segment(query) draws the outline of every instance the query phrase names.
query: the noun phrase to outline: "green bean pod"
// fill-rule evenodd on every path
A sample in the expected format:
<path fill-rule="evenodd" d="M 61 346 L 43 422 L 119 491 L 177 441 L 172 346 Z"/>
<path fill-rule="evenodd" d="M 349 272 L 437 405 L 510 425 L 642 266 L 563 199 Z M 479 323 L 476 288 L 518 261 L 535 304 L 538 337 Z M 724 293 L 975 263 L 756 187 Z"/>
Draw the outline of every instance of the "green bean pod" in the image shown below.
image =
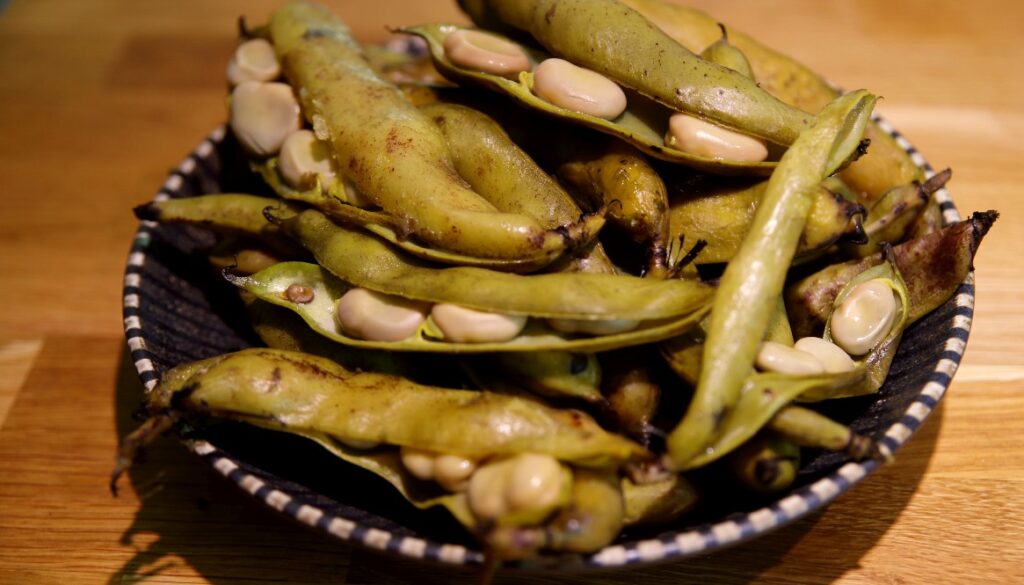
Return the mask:
<path fill-rule="evenodd" d="M 278 226 L 267 220 L 263 213 L 263 209 L 272 208 L 279 217 L 287 217 L 303 211 L 304 206 L 271 198 L 245 194 L 227 193 L 149 202 L 135 207 L 134 212 L 138 219 L 168 223 L 184 223 L 212 230 L 221 234 L 246 236 L 265 243 L 275 251 L 293 257 L 301 257 L 306 254 L 282 233 Z"/>
<path fill-rule="evenodd" d="M 644 320 L 672 318 L 691 314 L 704 306 L 710 297 L 711 289 L 704 284 L 680 280 L 657 281 L 624 275 L 573 273 L 519 275 L 469 267 L 435 267 L 398 254 L 382 242 L 353 230 L 333 224 L 319 212 L 308 210 L 295 217 L 282 221 L 282 227 L 312 253 L 321 265 L 347 283 L 406 298 L 434 302 L 449 302 L 477 310 L 540 317 L 591 320 L 627 319 Z"/>
<path fill-rule="evenodd" d="M 728 463 L 733 477 L 749 490 L 758 493 L 775 493 L 789 488 L 795 480 L 800 466 L 800 449 L 797 445 L 774 434 L 761 432 L 730 455 Z"/>
<path fill-rule="evenodd" d="M 516 80 L 461 67 L 448 60 L 444 52 L 443 44 L 446 35 L 463 27 L 447 24 L 433 24 L 400 29 L 405 33 L 419 36 L 427 41 L 435 66 L 442 75 L 458 85 L 481 87 L 508 97 L 528 109 L 567 123 L 576 124 L 604 133 L 628 143 L 649 156 L 714 174 L 743 174 L 768 175 L 777 163 L 773 161 L 751 162 L 732 161 L 701 156 L 679 150 L 665 144 L 664 137 L 668 128 L 668 120 L 673 111 L 639 94 L 630 94 L 626 111 L 612 121 L 557 106 L 533 94 L 533 73 L 525 72 Z M 545 54 L 533 52 L 534 60 L 543 60 Z"/>
<path fill-rule="evenodd" d="M 170 371 L 147 398 L 151 414 L 158 415 L 177 410 L 239 420 L 288 431 L 325 434 L 339 440 L 389 444 L 473 457 L 531 452 L 545 454 L 565 462 L 586 466 L 606 467 L 646 455 L 644 449 L 625 438 L 605 432 L 586 415 L 578 411 L 552 409 L 536 401 L 517 397 L 423 385 L 385 374 L 350 371 L 328 359 L 301 353 L 261 348 L 254 348 L 215 357 Z"/>
<path fill-rule="evenodd" d="M 607 208 L 607 222 L 623 230 L 635 241 L 647 246 L 647 260 L 644 273 L 648 278 L 666 278 L 670 272 L 668 253 L 670 239 L 667 190 L 664 181 L 639 152 L 628 144 L 615 140 L 603 141 L 596 149 L 591 144 L 577 145 L 573 139 L 570 153 L 553 145 L 549 150 L 562 150 L 551 157 L 557 159 L 554 170 L 559 179 L 568 186 L 574 195 L 587 201 L 590 209 Z"/>
<path fill-rule="evenodd" d="M 904 240 L 917 224 L 917 220 L 925 211 L 934 192 L 942 188 L 951 176 L 951 171 L 947 168 L 923 183 L 915 181 L 909 184 L 895 187 L 873 202 L 864 220 L 864 231 L 868 239 L 867 243 L 844 246 L 844 252 L 850 256 L 862 258 L 878 252 L 883 243 L 896 244 Z"/>
<path fill-rule="evenodd" d="M 955 292 L 971 270 L 974 256 L 982 240 L 998 216 L 997 211 L 975 212 L 966 220 L 925 236 L 899 244 L 892 249 L 892 262 L 906 284 L 909 297 L 908 326 L 947 301 Z M 816 334 L 822 330 L 832 311 L 836 297 L 857 275 L 885 261 L 881 252 L 863 259 L 830 266 L 788 286 L 785 296 L 795 336 L 800 337 Z"/>
<path fill-rule="evenodd" d="M 602 403 L 604 399 L 600 390 L 602 373 L 602 369 L 595 355 L 591 353 L 577 353 L 561 351 L 539 351 L 522 353 L 505 352 L 495 355 L 493 360 L 501 369 L 501 376 L 507 376 L 510 383 L 528 389 L 540 395 L 552 398 L 576 398 L 591 403 Z"/>
<path fill-rule="evenodd" d="M 817 412 L 803 407 L 789 406 L 773 417 L 768 427 L 784 439 L 800 446 L 818 448 L 845 453 L 857 460 L 873 457 L 887 458 L 878 451 L 878 445 L 869 437 L 863 436 Z"/>
<path fill-rule="evenodd" d="M 554 229 L 581 219 L 582 211 L 569 194 L 512 141 L 498 123 L 482 112 L 460 104 L 439 103 L 421 106 L 420 110 L 436 124 L 445 137 L 457 171 L 473 189 L 502 212 L 521 214 L 534 218 L 546 229 Z M 581 258 L 569 258 L 568 270 L 577 270 L 584 266 L 590 271 L 611 273 L 615 270 L 599 241 Z"/>
<path fill-rule="evenodd" d="M 813 125 L 790 147 L 770 180 L 749 232 L 737 254 L 727 267 L 717 290 L 708 328 L 700 377 L 694 397 L 683 419 L 668 438 L 669 455 L 677 468 L 692 467 L 695 461 L 705 457 L 737 402 L 768 324 L 775 300 L 779 295 L 813 202 L 812 194 L 828 173 L 829 160 L 839 157 L 844 159 L 856 149 L 876 98 L 863 90 L 842 97 L 824 110 Z"/>
<path fill-rule="evenodd" d="M 684 315 L 647 321 L 632 331 L 587 337 L 553 331 L 537 320 L 531 320 L 517 337 L 503 342 L 464 343 L 448 341 L 429 317 L 412 337 L 399 341 L 370 341 L 348 336 L 334 317 L 334 306 L 343 294 L 352 288 L 351 284 L 337 278 L 321 266 L 298 262 L 279 263 L 252 276 L 237 276 L 229 272 L 224 275 L 230 282 L 263 300 L 294 311 L 317 333 L 339 343 L 358 348 L 418 352 L 465 353 L 562 351 L 567 352 L 598 352 L 657 341 L 677 335 L 696 324 L 706 314 L 706 307 L 698 306 Z M 309 292 L 311 299 L 293 300 L 286 292 L 296 285 Z M 568 383 L 583 384 L 577 388 L 589 387 L 584 380 L 563 380 Z M 511 313 L 513 311 L 497 310 L 492 305 L 488 312 Z M 533 368 L 546 368 L 551 364 L 535 364 Z M 526 364 L 521 364 L 521 369 L 529 369 Z M 595 276 L 573 274 L 565 276 Z"/>
<path fill-rule="evenodd" d="M 485 258 L 434 248 L 411 238 L 411 229 L 406 220 L 386 212 L 361 208 L 351 203 L 346 188 L 353 188 L 337 181 L 326 189 L 318 184 L 306 190 L 293 189 L 284 182 L 278 170 L 278 161 L 276 157 L 261 161 L 252 162 L 251 166 L 279 196 L 287 200 L 307 204 L 317 209 L 335 221 L 358 226 L 415 257 L 447 264 L 482 267 L 511 272 L 531 272 L 547 266 L 563 254 L 558 250 L 548 254 L 522 259 Z M 596 220 L 601 221 L 600 216 L 595 216 Z M 593 228 L 598 228 L 599 224 L 593 224 Z"/>
<path fill-rule="evenodd" d="M 614 472 L 578 468 L 573 470 L 572 493 L 570 503 L 541 527 L 498 527 L 483 536 L 489 552 L 502 560 L 515 560 L 534 556 L 538 551 L 590 553 L 608 545 L 617 536 L 624 524 L 625 507 L 618 477 Z"/>
<path fill-rule="evenodd" d="M 694 261 L 699 264 L 728 262 L 735 256 L 751 227 L 754 217 L 769 184 L 765 181 L 712 181 L 690 177 L 672 183 L 669 215 L 670 239 L 705 240 L 707 244 Z M 862 237 L 861 218 L 864 213 L 863 207 L 846 199 L 820 185 L 813 193 L 813 203 L 799 239 L 796 255 L 805 257 L 824 250 L 841 239 Z"/>
<path fill-rule="evenodd" d="M 463 90 L 447 90 L 440 95 L 442 100 L 467 104 L 486 113 L 503 127 L 513 141 L 520 146 L 549 172 L 554 174 L 584 211 L 606 210 L 605 218 L 609 224 L 620 229 L 634 241 L 647 246 L 647 262 L 645 277 L 665 278 L 669 275 L 667 248 L 669 244 L 667 211 L 668 197 L 664 181 L 643 154 L 625 142 L 609 137 L 597 135 L 569 124 L 534 115 L 529 110 L 508 108 L 503 102 L 490 101 L 476 93 Z"/>
<path fill-rule="evenodd" d="M 778 413 L 792 407 L 791 403 L 806 394 L 837 394 L 840 390 L 858 385 L 866 379 L 866 370 L 862 367 L 850 372 L 804 376 L 774 373 L 757 373 L 748 375 L 744 381 L 735 405 L 717 422 L 718 432 L 702 451 L 682 465 L 676 464 L 680 470 L 693 469 L 704 466 L 734 451 L 761 430 Z"/>
<path fill-rule="evenodd" d="M 683 476 L 678 474 L 671 474 L 666 478 L 647 483 L 636 483 L 626 476 L 621 479 L 621 488 L 625 507 L 624 516 L 624 525 L 629 526 L 639 525 L 644 526 L 668 524 L 693 509 L 699 501 L 699 493 L 694 485 Z"/>
<path fill-rule="evenodd" d="M 729 41 L 747 57 L 753 71 L 753 77 L 762 89 L 784 102 L 807 112 L 816 113 L 841 94 L 834 85 L 804 65 L 790 57 L 765 46 L 746 34 L 730 27 Z M 923 172 L 893 137 L 872 121 L 865 130 L 865 138 L 872 142 L 868 153 L 842 172 L 842 177 L 856 192 L 858 202 L 867 205 L 894 187 L 924 180 Z M 619 0 L 645 16 L 678 43 L 693 51 L 699 51 L 715 42 L 720 35 L 719 21 L 698 9 L 660 0 Z"/>
<path fill-rule="evenodd" d="M 615 0 L 462 0 L 461 5 L 476 23 L 498 21 L 528 33 L 553 54 L 600 73 L 670 108 L 697 116 L 728 128 L 782 145 L 790 145 L 811 122 L 811 116 L 774 98 L 742 74 L 704 60 L 673 40 L 638 12 Z"/>
<path fill-rule="evenodd" d="M 661 396 L 661 388 L 652 375 L 646 357 L 646 352 L 636 348 L 602 354 L 602 368 L 605 374 L 602 385 L 608 408 L 616 427 L 627 435 L 637 438 L 646 443 L 653 428 L 652 424 Z"/>
<path fill-rule="evenodd" d="M 443 136 L 434 124 L 405 99 L 400 89 L 378 78 L 368 66 L 346 27 L 323 8 L 307 4 L 289 4 L 273 13 L 269 26 L 287 78 L 295 87 L 306 117 L 319 137 L 331 143 L 338 167 L 360 192 L 390 215 L 402 218 L 410 233 L 431 247 L 483 258 L 539 261 L 589 242 L 596 234 L 594 221 L 545 229 L 531 217 L 501 212 L 469 188 L 455 170 Z"/>

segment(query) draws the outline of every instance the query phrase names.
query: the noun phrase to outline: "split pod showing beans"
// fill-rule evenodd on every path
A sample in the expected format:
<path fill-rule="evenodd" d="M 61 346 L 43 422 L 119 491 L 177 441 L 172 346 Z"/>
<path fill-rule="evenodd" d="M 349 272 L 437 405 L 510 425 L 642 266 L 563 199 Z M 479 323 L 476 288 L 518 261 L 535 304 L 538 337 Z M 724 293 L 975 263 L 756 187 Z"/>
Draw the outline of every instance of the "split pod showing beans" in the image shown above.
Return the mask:
<path fill-rule="evenodd" d="M 419 385 L 394 376 L 348 370 L 327 359 L 282 350 L 250 349 L 181 366 L 166 372 L 146 401 L 152 418 L 123 441 L 112 483 L 135 458 L 140 449 L 179 419 L 227 418 L 312 439 L 345 460 L 381 476 L 417 506 L 443 505 L 463 524 L 487 538 L 502 538 L 495 530 L 542 524 L 554 512 L 551 526 L 563 525 L 564 534 L 548 536 L 530 549 L 591 550 L 591 542 L 612 540 L 624 521 L 622 495 L 614 469 L 625 461 L 649 457 L 641 447 L 622 437 L 607 433 L 582 412 L 556 410 L 531 400 L 516 397 Z M 574 534 L 575 523 L 593 524 L 599 520 L 605 528 Z M 517 556 L 518 547 L 499 547 L 500 556 Z M 432 489 L 426 479 L 440 482 Z M 348 416 L 353 410 L 362 413 L 359 417 Z M 602 489 L 589 485 L 598 480 Z"/>
<path fill-rule="evenodd" d="M 789 56 L 767 47 L 749 35 L 727 25 L 729 44 L 742 53 L 750 65 L 751 77 L 763 90 L 789 105 L 816 115 L 826 105 L 840 95 L 841 91 L 821 75 Z M 842 177 L 856 193 L 858 202 L 867 206 L 892 188 L 925 179 L 923 172 L 892 136 L 872 121 L 865 130 L 865 136 L 872 144 L 866 155 L 841 172 Z M 696 8 L 661 0 L 619 0 L 625 5 L 642 14 L 672 39 L 691 51 L 700 52 L 719 41 L 722 35 L 720 20 Z M 839 84 L 843 80 L 832 80 Z"/>
<path fill-rule="evenodd" d="M 476 23 L 483 25 L 496 23 L 529 34 L 550 53 L 606 76 L 674 110 L 698 116 L 723 127 L 784 145 L 790 145 L 799 133 L 811 123 L 811 116 L 778 100 L 758 87 L 753 80 L 729 69 L 708 62 L 675 42 L 639 13 L 614 0 L 464 0 L 461 5 Z"/>
<path fill-rule="evenodd" d="M 435 66 L 448 79 L 458 84 L 479 87 L 507 96 L 526 108 L 569 123 L 581 125 L 625 141 L 650 156 L 715 174 L 747 174 L 768 175 L 775 166 L 776 162 L 735 160 L 705 152 L 688 152 L 665 142 L 672 110 L 635 92 L 626 93 L 611 79 L 562 59 L 548 59 L 546 55 L 534 52 L 534 59 L 542 64 L 531 71 L 522 71 L 516 79 L 470 67 L 452 60 L 445 50 L 445 39 L 452 34 L 459 34 L 466 29 L 452 25 L 423 25 L 401 30 L 427 40 Z M 509 39 L 502 37 L 503 42 L 514 43 Z"/>
<path fill-rule="evenodd" d="M 473 309 L 451 302 L 434 303 L 354 286 L 338 278 L 318 265 L 285 261 L 250 276 L 225 275 L 229 281 L 265 301 L 294 311 L 316 332 L 342 344 L 360 348 L 405 351 L 460 353 L 561 351 L 576 352 L 596 352 L 653 342 L 677 335 L 695 325 L 706 312 L 706 305 L 700 302 L 678 315 L 641 320 L 633 330 L 586 336 L 563 333 L 551 328 L 545 321 L 562 308 L 558 308 L 559 290 L 570 296 L 572 287 L 594 285 L 594 291 L 607 287 L 599 281 L 614 285 L 616 281 L 585 278 L 605 275 L 559 274 L 530 276 L 540 281 L 514 282 L 513 287 L 548 291 L 547 303 L 519 303 L 499 309 L 501 298 L 488 301 L 487 310 Z M 404 289 L 406 293 L 433 297 L 438 288 L 412 286 Z M 569 312 L 570 319 L 588 323 L 602 323 L 592 314 Z M 297 289 L 309 292 L 308 296 L 295 297 L 289 293 Z M 466 300 L 481 299 L 480 295 L 454 295 Z M 638 294 L 652 292 L 649 287 L 635 287 Z M 477 274 L 464 282 L 475 283 Z"/>
<path fill-rule="evenodd" d="M 683 419 L 670 434 L 668 441 L 669 454 L 676 467 L 691 467 L 704 457 L 722 431 L 723 423 L 734 409 L 776 305 L 813 203 L 813 194 L 827 175 L 835 160 L 846 160 L 857 148 L 876 98 L 864 90 L 847 94 L 830 104 L 788 150 L 770 179 L 748 235 L 725 271 L 718 286 L 708 324 L 700 376 L 694 396 Z"/>
<path fill-rule="evenodd" d="M 677 279 L 661 281 L 614 274 L 565 273 L 518 275 L 470 267 L 438 267 L 397 252 L 382 242 L 359 231 L 334 224 L 318 211 L 308 210 L 298 215 L 281 221 L 281 227 L 313 254 L 321 266 L 348 283 L 415 300 L 455 304 L 472 309 L 547 318 L 586 321 L 632 320 L 641 321 L 675 318 L 692 314 L 704 308 L 713 290 L 702 283 Z"/>

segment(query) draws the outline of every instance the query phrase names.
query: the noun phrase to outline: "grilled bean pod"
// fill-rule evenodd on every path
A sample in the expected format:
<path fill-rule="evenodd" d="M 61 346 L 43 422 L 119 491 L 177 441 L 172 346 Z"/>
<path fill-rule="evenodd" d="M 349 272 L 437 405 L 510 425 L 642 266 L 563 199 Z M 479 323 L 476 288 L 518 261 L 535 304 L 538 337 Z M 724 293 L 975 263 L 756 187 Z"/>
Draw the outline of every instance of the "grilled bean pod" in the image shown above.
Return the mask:
<path fill-rule="evenodd" d="M 566 462 L 587 466 L 606 467 L 646 455 L 642 448 L 627 439 L 605 432 L 582 412 L 551 409 L 538 402 L 524 398 L 422 385 L 387 374 L 350 371 L 327 359 L 296 352 L 255 348 L 212 358 L 170 370 L 147 398 L 150 414 L 159 415 L 182 410 L 196 414 L 259 422 L 264 426 L 288 431 L 320 433 L 342 440 L 402 445 L 438 452 L 475 457 L 528 452 L 546 454 Z"/>
<path fill-rule="evenodd" d="M 729 41 L 747 57 L 753 71 L 753 77 L 764 90 L 786 103 L 810 113 L 816 113 L 841 94 L 837 88 L 815 72 L 790 57 L 763 45 L 748 35 L 729 27 Z M 893 137 L 872 122 L 865 128 L 865 138 L 872 142 L 868 153 L 842 172 L 842 177 L 854 190 L 860 203 L 867 205 L 894 187 L 924 180 L 923 173 Z M 647 17 L 675 41 L 693 51 L 699 51 L 716 41 L 720 34 L 719 21 L 698 9 L 660 0 L 620 0 Z"/>
<path fill-rule="evenodd" d="M 463 0 L 461 4 L 475 22 L 484 23 L 497 21 L 530 34 L 551 53 L 598 72 L 672 109 L 689 113 L 731 129 L 762 138 L 781 145 L 790 145 L 811 121 L 811 116 L 778 100 L 758 87 L 754 81 L 732 70 L 707 62 L 674 41 L 639 13 L 615 0 Z"/>
<path fill-rule="evenodd" d="M 706 312 L 705 306 L 698 306 L 679 316 L 652 320 L 631 331 L 588 337 L 577 337 L 556 332 L 535 321 L 528 323 L 525 329 L 514 339 L 502 342 L 468 343 L 446 341 L 431 319 L 427 320 L 413 337 L 398 341 L 369 341 L 346 335 L 335 319 L 335 303 L 351 286 L 317 265 L 298 262 L 288 262 L 278 264 L 251 276 L 224 275 L 229 281 L 268 302 L 294 311 L 316 332 L 337 342 L 354 347 L 398 351 L 461 353 L 561 351 L 574 352 L 596 352 L 652 342 L 677 335 L 696 324 Z M 304 302 L 297 302 L 288 297 L 287 290 L 296 285 L 303 287 L 309 291 L 312 298 Z M 493 301 L 485 311 L 507 314 L 513 311 L 496 309 Z M 539 275 L 533 278 L 553 276 L 603 276 L 599 275 Z M 549 309 L 542 309 L 540 305 L 531 305 L 544 316 Z M 573 280 L 568 280 L 566 285 L 572 290 Z"/>
<path fill-rule="evenodd" d="M 733 161 L 702 156 L 682 151 L 665 144 L 664 139 L 671 110 L 639 94 L 630 93 L 626 111 L 613 120 L 567 109 L 551 103 L 534 94 L 532 73 L 525 72 L 516 80 L 460 67 L 447 59 L 443 47 L 444 38 L 459 27 L 452 25 L 423 25 L 401 29 L 406 33 L 420 36 L 427 41 L 436 68 L 448 79 L 460 85 L 480 87 L 507 96 L 528 109 L 567 123 L 579 125 L 604 133 L 628 143 L 649 156 L 714 174 L 742 174 L 767 175 L 777 165 L 774 161 L 751 162 Z M 535 60 L 542 60 L 546 55 L 535 52 Z"/>
<path fill-rule="evenodd" d="M 600 220 L 546 229 L 527 215 L 502 213 L 468 187 L 455 171 L 443 137 L 434 124 L 405 99 L 399 88 L 378 78 L 368 66 L 346 27 L 324 8 L 298 3 L 284 6 L 272 14 L 270 28 L 275 47 L 283 61 L 286 76 L 297 89 L 305 114 L 319 137 L 332 143 L 339 168 L 360 192 L 392 216 L 402 218 L 410 233 L 430 246 L 465 255 L 485 258 L 541 261 L 593 239 Z"/>
<path fill-rule="evenodd" d="M 686 467 L 707 454 L 712 442 L 722 429 L 722 423 L 736 404 L 767 326 L 775 299 L 780 293 L 813 201 L 811 195 L 828 173 L 828 161 L 836 157 L 845 158 L 857 148 L 875 99 L 865 91 L 857 91 L 842 97 L 825 109 L 812 127 L 801 136 L 787 152 L 770 181 L 749 233 L 738 253 L 726 269 L 716 294 L 708 328 L 701 373 L 696 392 L 684 418 L 670 434 L 668 444 L 670 457 L 677 467 Z"/>
<path fill-rule="evenodd" d="M 590 320 L 630 319 L 635 320 L 663 319 L 690 314 L 702 307 L 709 298 L 711 289 L 699 283 L 681 280 L 659 281 L 623 275 L 574 273 L 519 275 L 465 267 L 435 267 L 397 253 L 382 242 L 353 230 L 334 224 L 317 211 L 308 210 L 295 217 L 282 221 L 282 227 L 313 253 L 319 264 L 349 284 L 417 300 L 453 303 L 477 310 L 542 317 Z"/>
<path fill-rule="evenodd" d="M 892 262 L 906 284 L 909 298 L 908 325 L 913 323 L 945 302 L 953 295 L 972 269 L 973 258 L 982 240 L 998 216 L 997 211 L 975 212 L 966 220 L 925 236 L 892 247 Z M 820 333 L 831 312 L 836 298 L 852 279 L 869 268 L 881 264 L 884 260 L 883 253 L 878 253 L 866 258 L 829 266 L 787 287 L 785 296 L 795 336 L 801 337 Z"/>

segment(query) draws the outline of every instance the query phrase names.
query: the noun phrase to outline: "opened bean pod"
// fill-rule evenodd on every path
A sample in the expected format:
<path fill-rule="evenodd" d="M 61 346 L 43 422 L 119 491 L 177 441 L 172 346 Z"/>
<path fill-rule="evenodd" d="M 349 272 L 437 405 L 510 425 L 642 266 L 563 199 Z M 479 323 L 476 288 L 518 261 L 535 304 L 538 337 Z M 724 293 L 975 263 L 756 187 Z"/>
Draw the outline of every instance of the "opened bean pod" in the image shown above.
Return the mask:
<path fill-rule="evenodd" d="M 792 143 L 800 132 L 810 124 L 811 116 L 776 99 L 758 87 L 754 81 L 734 71 L 709 63 L 675 42 L 639 13 L 614 0 L 462 0 L 462 6 L 477 24 L 499 23 L 527 33 L 554 55 L 607 76 L 619 83 L 675 110 L 693 114 L 727 128 L 785 145 Z"/>
<path fill-rule="evenodd" d="M 438 318 L 438 307 L 454 308 L 453 303 L 435 304 L 357 287 L 336 277 L 322 267 L 309 263 L 284 262 L 247 277 L 226 273 L 227 280 L 263 300 L 294 311 L 316 332 L 342 344 L 360 348 L 424 352 L 463 353 L 561 351 L 570 352 L 596 352 L 653 342 L 677 335 L 696 324 L 706 312 L 706 305 L 699 303 L 680 315 L 647 320 L 631 331 L 590 336 L 564 334 L 549 328 L 543 319 L 529 319 L 511 314 L 509 309 L 480 311 L 459 307 L 455 308 L 459 315 Z M 556 276 L 596 276 L 576 274 L 566 275 L 536 275 L 542 282 L 516 284 L 516 288 L 547 288 L 546 280 L 555 283 L 550 289 L 555 291 L 564 286 L 571 291 L 576 279 L 549 279 Z M 537 310 L 544 317 L 551 309 L 538 306 Z M 298 289 L 304 293 L 297 298 L 289 293 Z M 518 312 L 529 308 L 521 306 L 511 309 Z M 419 289 L 426 294 L 432 289 Z"/>
<path fill-rule="evenodd" d="M 643 448 L 626 439 L 604 431 L 586 415 L 577 411 L 555 410 L 531 399 L 422 385 L 395 376 L 347 370 L 329 359 L 298 353 L 259 347 L 198 362 L 167 374 L 148 400 L 150 411 L 155 415 L 179 409 L 247 421 L 262 418 L 273 412 L 273 422 L 280 430 L 320 433 L 342 440 L 404 446 L 479 459 L 501 454 L 540 453 L 577 465 L 602 467 L 613 466 L 630 459 L 646 457 Z M 509 422 L 509 429 L 495 423 L 496 417 Z M 349 411 L 361 412 L 360 417 L 350 417 Z M 272 384 L 275 392 L 265 392 L 267 384 Z"/>
<path fill-rule="evenodd" d="M 738 398 L 768 324 L 772 309 L 779 295 L 813 202 L 812 195 L 829 171 L 830 161 L 839 158 L 845 159 L 856 149 L 876 98 L 863 90 L 845 95 L 826 108 L 811 127 L 789 149 L 771 178 L 749 233 L 736 256 L 728 265 L 719 285 L 709 323 L 700 377 L 695 395 L 683 419 L 669 436 L 669 453 L 676 467 L 691 466 L 706 455 Z"/>
<path fill-rule="evenodd" d="M 605 133 L 630 144 L 650 156 L 715 174 L 769 174 L 777 163 L 769 161 L 740 161 L 684 151 L 664 142 L 673 110 L 632 91 L 625 95 L 614 81 L 588 70 L 582 70 L 569 61 L 548 59 L 546 54 L 536 53 L 534 58 L 546 66 L 542 69 L 523 72 L 514 80 L 501 75 L 465 66 L 451 60 L 445 50 L 445 38 L 467 29 L 454 25 L 432 24 L 405 28 L 401 32 L 419 36 L 427 41 L 436 68 L 448 79 L 461 85 L 480 87 L 507 96 L 529 109 L 568 123 L 581 125 Z M 623 104 L 625 109 L 613 116 Z M 594 105 L 580 108 L 582 103 Z M 582 97 L 569 98 L 576 93 Z M 503 42 L 514 42 L 503 37 Z"/>
<path fill-rule="evenodd" d="M 749 35 L 728 26 L 730 44 L 740 51 L 749 62 L 754 79 L 763 90 L 795 108 L 815 114 L 840 95 L 841 91 L 832 83 L 793 58 L 764 45 Z M 872 142 L 869 151 L 841 173 L 843 179 L 851 186 L 857 197 L 857 201 L 866 206 L 892 188 L 924 179 L 923 172 L 892 136 L 872 121 L 865 130 L 865 138 Z M 618 0 L 643 15 L 675 41 L 694 52 L 701 52 L 721 38 L 720 20 L 696 8 L 662 0 Z"/>
<path fill-rule="evenodd" d="M 666 144 L 688 152 L 721 159 L 756 162 L 767 159 L 769 155 L 768 147 L 763 140 L 713 124 L 695 115 L 680 112 L 672 115 L 669 121 L 669 130 L 666 136 Z M 741 51 L 728 42 L 727 29 L 721 25 L 722 37 L 699 54 L 706 61 L 717 64 L 749 78 L 753 78 L 749 62 Z"/>
<path fill-rule="evenodd" d="M 906 286 L 909 301 L 907 325 L 912 324 L 942 304 L 954 294 L 971 270 L 974 256 L 982 240 L 998 217 L 997 211 L 975 212 L 970 218 L 936 232 L 902 243 L 892 248 L 890 260 Z M 800 336 L 820 335 L 833 311 L 837 296 L 855 278 L 868 269 L 882 264 L 887 258 L 880 252 L 866 258 L 832 265 L 789 285 L 786 291 L 786 302 L 795 332 Z"/>

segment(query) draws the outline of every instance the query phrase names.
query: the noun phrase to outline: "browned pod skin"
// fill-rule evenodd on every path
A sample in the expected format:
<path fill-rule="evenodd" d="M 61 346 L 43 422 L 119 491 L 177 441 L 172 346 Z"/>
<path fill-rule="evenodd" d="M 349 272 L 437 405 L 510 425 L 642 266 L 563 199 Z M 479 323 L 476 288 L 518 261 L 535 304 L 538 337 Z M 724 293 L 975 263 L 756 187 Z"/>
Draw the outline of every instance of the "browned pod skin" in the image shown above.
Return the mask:
<path fill-rule="evenodd" d="M 663 279 L 670 274 L 668 246 L 669 240 L 668 197 L 664 182 L 642 154 L 631 146 L 618 140 L 604 140 L 602 149 L 574 149 L 574 156 L 565 158 L 556 164 L 555 171 L 559 179 L 571 189 L 574 194 L 587 202 L 592 210 L 606 207 L 608 222 L 622 229 L 635 241 L 648 246 L 645 276 Z"/>
<path fill-rule="evenodd" d="M 924 216 L 928 215 L 928 205 L 934 193 L 945 186 L 952 174 L 950 169 L 945 169 L 923 182 L 915 181 L 906 185 L 895 187 L 875 201 L 865 217 L 863 227 L 868 241 L 861 243 L 851 242 L 843 247 L 843 251 L 851 257 L 864 257 L 879 251 L 883 244 L 898 244 L 919 230 L 917 226 Z M 935 230 L 930 228 L 923 235 Z"/>
<path fill-rule="evenodd" d="M 652 429 L 651 422 L 657 410 L 662 390 L 653 377 L 643 351 L 635 348 L 606 353 L 601 355 L 604 377 L 602 384 L 609 409 L 617 427 L 628 435 L 639 438 L 642 444 L 646 444 Z"/>
<path fill-rule="evenodd" d="M 910 295 L 909 325 L 948 300 L 973 268 L 973 258 L 982 240 L 998 216 L 998 212 L 990 211 L 976 212 L 968 219 L 937 232 L 901 244 L 893 248 L 893 261 L 906 282 Z M 814 335 L 822 330 L 839 292 L 859 273 L 882 262 L 882 253 L 862 259 L 830 266 L 789 286 L 786 292 L 786 303 L 795 337 Z"/>
<path fill-rule="evenodd" d="M 323 7 L 293 2 L 274 12 L 271 18 L 271 33 L 286 74 L 299 96 L 304 113 L 318 136 L 333 145 L 335 159 L 343 173 L 362 194 L 389 214 L 401 220 L 405 232 L 432 247 L 477 258 L 552 261 L 563 252 L 590 242 L 605 221 L 600 213 L 554 229 L 546 229 L 534 219 L 522 214 L 502 213 L 470 188 L 456 171 L 443 136 L 431 120 L 418 111 L 396 86 L 381 79 L 367 66 L 363 54 L 346 27 Z"/>

